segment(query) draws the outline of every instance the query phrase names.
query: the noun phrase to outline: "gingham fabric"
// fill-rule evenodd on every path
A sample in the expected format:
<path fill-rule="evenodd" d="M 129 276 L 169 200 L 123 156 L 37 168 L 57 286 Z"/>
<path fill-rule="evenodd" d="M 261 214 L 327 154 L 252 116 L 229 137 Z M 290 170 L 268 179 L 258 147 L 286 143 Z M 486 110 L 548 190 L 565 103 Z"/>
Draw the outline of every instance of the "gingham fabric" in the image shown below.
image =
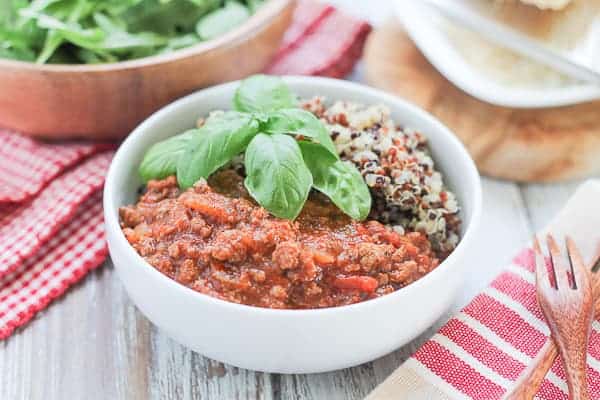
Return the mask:
<path fill-rule="evenodd" d="M 30 255 L 36 253 L 41 246 L 61 228 L 63 224 L 73 218 L 80 204 L 102 187 L 105 174 L 111 159 L 112 152 L 104 152 L 90 158 L 75 168 L 66 172 L 51 182 L 30 202 L 22 204 L 18 207 L 0 213 L 0 220 L 4 222 L 0 227 L 0 277 L 17 268 Z"/>
<path fill-rule="evenodd" d="M 534 258 L 532 250 L 524 249 L 513 261 L 491 284 L 458 314 L 452 318 L 406 362 L 368 396 L 366 400 L 387 400 L 404 399 L 419 400 L 460 399 L 495 400 L 501 398 L 537 354 L 549 336 L 549 330 L 536 300 L 535 289 Z M 586 246 L 589 254 L 600 238 L 597 227 L 600 222 L 600 182 L 587 182 L 574 196 L 549 228 L 559 239 L 566 234 L 573 236 L 578 246 Z M 588 379 L 592 399 L 600 399 L 600 321 L 593 322 L 588 352 Z M 557 359 L 542 385 L 536 398 L 546 400 L 568 399 L 567 386 L 561 361 Z"/>
<path fill-rule="evenodd" d="M 23 325 L 92 269 L 102 264 L 107 256 L 101 206 L 101 190 L 114 145 L 76 142 L 50 144 L 31 139 L 18 133 L 0 130 L 0 339 L 6 338 L 17 328 Z M 338 77 L 348 74 L 360 57 L 363 45 L 370 28 L 365 22 L 349 18 L 332 7 L 308 0 L 301 0 L 279 51 L 272 65 L 266 69 L 268 73 L 319 75 Z"/>
<path fill-rule="evenodd" d="M 101 191 L 97 191 L 77 208 L 75 214 L 46 242 L 33 253 L 16 269 L 0 278 L 0 339 L 6 338 L 18 327 L 26 323 L 39 311 L 43 309 L 54 299 L 62 294 L 73 284 L 82 278 L 88 271 L 101 265 L 108 253 L 104 236 L 104 228 L 101 203 Z"/>
<path fill-rule="evenodd" d="M 64 170 L 76 164 L 86 157 L 108 147 L 104 144 L 85 143 L 51 144 L 41 143 L 24 136 L 5 131 L 0 131 L 0 182 L 0 204 L 10 202 L 22 202 L 36 194 L 49 182 Z"/>

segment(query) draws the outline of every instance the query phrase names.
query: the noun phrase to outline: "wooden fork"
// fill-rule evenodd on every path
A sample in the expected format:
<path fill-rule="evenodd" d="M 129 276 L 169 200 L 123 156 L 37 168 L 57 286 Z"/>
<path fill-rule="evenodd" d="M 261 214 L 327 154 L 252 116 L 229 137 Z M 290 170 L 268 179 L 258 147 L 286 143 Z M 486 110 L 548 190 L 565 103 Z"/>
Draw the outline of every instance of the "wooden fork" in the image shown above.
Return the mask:
<path fill-rule="evenodd" d="M 586 368 L 587 350 L 591 325 L 593 318 L 593 296 L 590 278 L 584 266 L 581 256 L 574 243 L 568 236 L 566 239 L 567 253 L 571 266 L 566 263 L 553 237 L 548 234 L 547 241 L 556 285 L 556 289 L 551 286 L 545 261 L 540 248 L 539 241 L 535 240 L 534 247 L 536 262 L 536 284 L 538 301 L 550 329 L 552 338 L 556 344 L 563 363 L 567 378 L 567 382 L 571 399 L 585 400 L 589 399 Z M 571 272 L 572 282 L 568 280 Z"/>
<path fill-rule="evenodd" d="M 544 345 L 540 350 L 538 354 L 517 380 L 514 387 L 504 395 L 503 400 L 519 400 L 532 399 L 538 391 L 547 373 L 551 368 L 555 359 L 559 353 L 557 346 L 552 338 L 548 338 Z M 593 299 L 595 299 L 595 308 L 594 313 L 596 317 L 600 317 L 600 277 L 593 273 L 592 286 Z M 574 270 L 583 264 L 580 256 L 572 240 L 568 239 L 568 250 Z M 536 273 L 538 266 L 544 267 L 543 273 L 546 271 L 537 238 L 534 242 L 534 248 L 536 256 Z M 590 265 L 592 270 L 600 258 L 600 243 Z M 555 254 L 558 253 L 556 243 L 549 236 L 549 247 L 555 249 Z M 552 259 L 561 261 L 559 257 L 551 253 Z M 573 263 L 574 255 L 578 260 L 577 266 Z M 550 241 L 554 243 L 550 247 Z M 540 264 L 540 258 L 543 264 Z M 587 354 L 587 348 L 584 354 Z M 569 389 L 572 394 L 570 386 Z"/>

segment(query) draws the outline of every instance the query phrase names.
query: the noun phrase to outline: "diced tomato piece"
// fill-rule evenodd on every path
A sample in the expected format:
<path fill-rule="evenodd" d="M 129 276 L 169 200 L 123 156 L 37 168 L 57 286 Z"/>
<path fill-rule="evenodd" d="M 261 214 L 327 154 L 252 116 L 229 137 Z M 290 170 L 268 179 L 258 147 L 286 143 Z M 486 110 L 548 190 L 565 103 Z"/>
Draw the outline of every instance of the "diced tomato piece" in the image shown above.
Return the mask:
<path fill-rule="evenodd" d="M 214 218 L 219 221 L 223 221 L 227 220 L 228 215 L 227 211 L 222 207 L 217 206 L 211 203 L 199 196 L 192 195 L 182 196 L 182 201 L 185 206 L 197 211 L 202 215 Z"/>
<path fill-rule="evenodd" d="M 387 231 L 387 230 L 381 234 L 382 238 L 397 248 L 402 244 L 402 236 L 396 232 L 392 231 Z"/>
<path fill-rule="evenodd" d="M 378 282 L 375 278 L 367 276 L 339 276 L 334 279 L 333 285 L 339 288 L 344 289 L 353 289 L 358 290 L 369 293 L 374 292 L 378 285 Z"/>
<path fill-rule="evenodd" d="M 319 265 L 329 265 L 333 264 L 336 260 L 334 256 L 328 253 L 321 251 L 317 250 L 313 252 L 313 258 L 315 262 Z"/>
<path fill-rule="evenodd" d="M 419 248 L 413 245 L 414 244 L 407 243 L 405 246 L 407 255 L 411 258 L 412 258 L 416 257 L 419 253 Z"/>

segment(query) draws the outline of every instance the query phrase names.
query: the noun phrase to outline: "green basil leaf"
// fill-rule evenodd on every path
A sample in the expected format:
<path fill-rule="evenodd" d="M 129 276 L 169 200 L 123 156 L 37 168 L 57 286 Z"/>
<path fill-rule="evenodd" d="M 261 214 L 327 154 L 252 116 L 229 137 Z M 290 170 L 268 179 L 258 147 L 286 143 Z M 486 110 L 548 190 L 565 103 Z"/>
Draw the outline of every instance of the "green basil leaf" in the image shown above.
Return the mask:
<path fill-rule="evenodd" d="M 251 196 L 262 206 L 274 215 L 278 217 L 292 220 L 296 218 L 302 209 L 310 191 L 312 183 L 312 176 L 304 162 L 297 141 L 290 136 L 278 134 L 272 135 L 260 133 L 250 142 L 245 154 L 245 167 L 247 176 L 244 183 Z"/>
<path fill-rule="evenodd" d="M 312 175 L 314 188 L 323 193 L 330 198 L 335 205 L 352 218 L 358 220 L 365 220 L 370 212 L 372 200 L 369 189 L 360 173 L 352 163 L 347 161 L 342 161 L 332 157 L 328 150 L 322 146 L 317 144 L 305 141 L 298 142 L 305 162 Z"/>
<path fill-rule="evenodd" d="M 269 118 L 266 124 L 262 128 L 263 131 L 273 134 L 278 133 L 283 133 L 303 136 L 309 138 L 325 147 L 330 153 L 338 157 L 334 144 L 325 125 L 313 114 L 305 110 L 297 108 L 282 109 L 269 114 Z"/>
<path fill-rule="evenodd" d="M 229 161 L 235 156 L 245 150 L 249 142 L 258 132 L 259 124 L 251 115 L 232 111 L 221 114 L 211 116 L 193 137 L 188 149 L 177 164 L 177 178 L 180 187 L 184 189 L 191 187 L 201 178 L 206 178 Z"/>
<path fill-rule="evenodd" d="M 197 133 L 198 129 L 193 129 L 155 144 L 147 151 L 139 168 L 139 172 L 144 182 L 154 179 L 162 179 L 170 175 L 174 175 L 177 171 L 177 163 L 189 147 L 191 139 Z"/>
<path fill-rule="evenodd" d="M 196 26 L 196 31 L 202 40 L 209 40 L 219 36 L 229 31 L 243 23 L 251 15 L 248 9 L 236 1 L 228 1 L 225 5 L 225 7 L 213 11 L 202 18 L 200 20 Z"/>
<path fill-rule="evenodd" d="M 293 108 L 297 106 L 297 100 L 295 96 L 281 78 L 273 76 L 261 75 L 254 75 L 242 81 L 240 86 L 236 91 L 234 98 L 234 108 L 239 111 L 248 112 L 265 112 L 288 108 Z"/>

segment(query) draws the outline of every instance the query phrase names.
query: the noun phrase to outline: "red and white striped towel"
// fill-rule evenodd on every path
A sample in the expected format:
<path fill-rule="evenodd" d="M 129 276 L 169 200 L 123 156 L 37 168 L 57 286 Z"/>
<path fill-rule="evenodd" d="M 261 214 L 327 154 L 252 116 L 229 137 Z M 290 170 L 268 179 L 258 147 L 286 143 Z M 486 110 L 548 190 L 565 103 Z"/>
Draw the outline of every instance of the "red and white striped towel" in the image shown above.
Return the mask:
<path fill-rule="evenodd" d="M 500 399 L 538 352 L 548 337 L 549 331 L 536 301 L 533 253 L 529 248 L 520 253 L 506 269 L 491 284 L 457 315 L 452 318 L 406 362 L 368 396 L 367 400 L 418 399 L 466 399 L 489 400 Z M 600 181 L 590 181 L 581 187 L 548 229 L 558 237 L 570 234 L 587 259 L 595 252 L 600 232 Z M 588 359 L 588 379 L 593 399 L 600 399 L 600 321 L 594 321 L 592 328 Z M 568 398 L 564 371 L 558 359 L 540 389 L 537 399 L 555 400 Z"/>
<path fill-rule="evenodd" d="M 17 327 L 23 325 L 92 269 L 102 264 L 107 255 L 103 226 L 101 203 L 101 188 L 115 145 L 75 142 L 50 144 L 37 141 L 16 133 L 0 130 L 0 339 L 8 338 Z M 304 74 L 340 77 L 349 73 L 359 58 L 370 26 L 365 22 L 348 17 L 332 7 L 308 0 L 301 0 L 278 54 L 267 72 L 277 74 Z"/>

